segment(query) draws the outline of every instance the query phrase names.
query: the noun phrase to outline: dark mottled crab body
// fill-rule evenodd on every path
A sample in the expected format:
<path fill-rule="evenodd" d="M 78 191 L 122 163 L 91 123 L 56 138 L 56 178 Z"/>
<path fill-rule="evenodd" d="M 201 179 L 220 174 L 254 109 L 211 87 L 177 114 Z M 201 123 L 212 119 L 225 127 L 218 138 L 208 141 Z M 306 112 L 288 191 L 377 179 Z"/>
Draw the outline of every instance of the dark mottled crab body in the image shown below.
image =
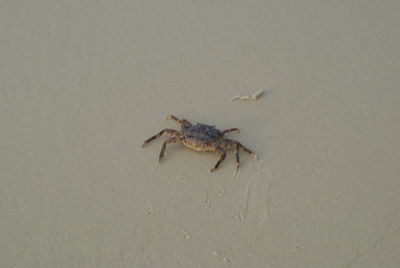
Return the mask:
<path fill-rule="evenodd" d="M 222 132 L 212 126 L 207 125 L 203 124 L 198 124 L 190 127 L 182 133 L 183 138 L 180 142 L 187 147 L 197 151 L 214 151 L 214 144 L 220 142 L 222 139 Z"/>
<path fill-rule="evenodd" d="M 225 134 L 232 131 L 238 131 L 240 129 L 234 128 L 221 131 L 210 125 L 200 124 L 193 125 L 185 119 L 181 120 L 171 115 L 166 118 L 171 119 L 181 124 L 181 132 L 171 129 L 165 129 L 145 141 L 142 147 L 145 147 L 148 143 L 164 134 L 167 134 L 173 136 L 164 142 L 160 154 L 159 159 L 160 163 L 164 157 L 167 143 L 181 143 L 187 147 L 197 151 L 215 151 L 220 153 L 220 159 L 210 171 L 216 170 L 220 164 L 226 157 L 226 153 L 224 149 L 228 149 L 234 147 L 236 148 L 236 157 L 237 171 L 239 168 L 240 163 L 239 156 L 239 151 L 241 150 L 246 152 L 256 159 L 256 155 L 251 151 L 238 142 L 230 139 L 224 139 Z"/>

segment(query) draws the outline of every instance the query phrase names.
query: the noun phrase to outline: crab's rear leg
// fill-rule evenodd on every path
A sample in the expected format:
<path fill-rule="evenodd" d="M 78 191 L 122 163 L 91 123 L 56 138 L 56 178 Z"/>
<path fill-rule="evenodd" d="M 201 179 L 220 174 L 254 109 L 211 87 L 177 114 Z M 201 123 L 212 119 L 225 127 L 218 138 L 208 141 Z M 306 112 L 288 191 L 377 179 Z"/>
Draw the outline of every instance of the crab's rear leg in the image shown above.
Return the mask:
<path fill-rule="evenodd" d="M 236 160 L 236 168 L 237 166 L 236 172 L 238 172 L 240 167 L 240 159 L 239 157 L 240 147 L 238 143 L 235 144 L 236 150 L 235 154 Z"/>
<path fill-rule="evenodd" d="M 237 148 L 236 149 L 235 155 L 236 159 L 236 163 L 237 171 L 238 172 L 240 165 L 240 159 L 239 155 L 240 149 L 240 143 L 237 142 L 233 140 L 225 139 L 224 139 L 221 144 L 221 146 L 227 149 L 229 149 L 233 147 Z"/>
<path fill-rule="evenodd" d="M 148 139 L 143 143 L 142 147 L 144 147 L 149 143 L 155 139 L 160 137 L 164 134 L 167 134 L 173 137 L 176 137 L 180 135 L 180 132 L 172 129 L 164 129 L 157 134 L 153 136 Z"/>
<path fill-rule="evenodd" d="M 230 148 L 234 146 L 236 146 L 237 149 L 238 147 L 240 151 L 241 150 L 249 154 L 252 158 L 256 159 L 257 158 L 256 154 L 249 149 L 247 148 L 239 142 L 234 140 L 226 139 L 224 139 L 221 144 L 222 147 L 226 148 Z"/>
<path fill-rule="evenodd" d="M 185 119 L 179 120 L 181 119 L 179 119 L 173 115 L 168 115 L 166 119 L 168 120 L 171 119 L 177 122 L 181 125 L 182 129 L 182 130 L 191 126 L 193 125 L 188 121 Z"/>
<path fill-rule="evenodd" d="M 252 157 L 255 159 L 257 158 L 256 154 L 244 146 L 240 143 L 234 140 L 226 139 L 224 139 L 221 144 L 222 147 L 226 148 L 230 148 L 235 147 L 236 151 L 235 154 L 236 158 L 236 162 L 237 170 L 238 172 L 240 165 L 240 161 L 239 154 L 240 150 L 242 150 L 247 153 Z"/>
<path fill-rule="evenodd" d="M 257 159 L 257 155 L 253 152 L 241 144 L 239 143 L 237 143 L 237 146 L 245 152 L 249 154 L 253 159 Z"/>
<path fill-rule="evenodd" d="M 159 162 L 161 163 L 165 156 L 166 145 L 172 143 L 178 143 L 180 142 L 180 138 L 178 137 L 173 137 L 171 138 L 170 138 L 163 143 L 162 148 L 160 152 L 159 158 Z"/>
<path fill-rule="evenodd" d="M 212 169 L 210 169 L 210 172 L 212 172 L 216 170 L 219 166 L 221 162 L 225 159 L 226 155 L 226 153 L 221 147 L 217 146 L 215 147 L 215 151 L 220 153 L 220 158 Z"/>

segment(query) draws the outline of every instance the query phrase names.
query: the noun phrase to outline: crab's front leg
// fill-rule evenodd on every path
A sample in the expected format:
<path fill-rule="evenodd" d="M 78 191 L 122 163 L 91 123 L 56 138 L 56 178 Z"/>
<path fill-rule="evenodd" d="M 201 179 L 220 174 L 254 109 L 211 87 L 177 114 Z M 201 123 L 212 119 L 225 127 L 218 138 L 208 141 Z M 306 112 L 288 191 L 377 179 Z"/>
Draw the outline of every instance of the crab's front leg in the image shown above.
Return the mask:
<path fill-rule="evenodd" d="M 209 172 L 212 172 L 216 170 L 219 166 L 221 162 L 225 159 L 226 155 L 226 153 L 221 147 L 217 146 L 215 146 L 214 149 L 216 152 L 220 153 L 220 158 L 213 168 L 209 170 L 211 171 Z"/>

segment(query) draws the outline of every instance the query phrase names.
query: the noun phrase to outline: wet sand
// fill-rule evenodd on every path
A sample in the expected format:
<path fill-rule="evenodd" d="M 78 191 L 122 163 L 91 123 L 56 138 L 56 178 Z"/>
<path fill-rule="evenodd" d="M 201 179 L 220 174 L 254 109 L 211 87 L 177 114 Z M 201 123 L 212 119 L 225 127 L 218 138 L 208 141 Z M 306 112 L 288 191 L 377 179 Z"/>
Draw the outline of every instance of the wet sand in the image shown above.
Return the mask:
<path fill-rule="evenodd" d="M 400 27 L 399 4 L 395 1 L 257 1 L 242 3 L 238 1 L 147 1 L 129 2 L 66 1 L 58 2 L 45 0 L 32 2 L 4 2 L 0 9 L 0 102 L 1 106 L 0 173 L 0 262 L 3 267 L 152 267 L 400 267 L 400 123 Z M 227 138 L 236 139 L 258 154 L 258 162 L 241 152 L 241 170 L 236 176 L 235 154 L 231 150 L 217 172 L 207 172 L 219 158 L 216 153 L 199 153 L 177 145 L 169 145 L 164 163 L 158 164 L 158 156 L 164 137 L 141 149 L 143 141 L 164 128 L 178 129 L 176 122 L 164 120 L 169 113 L 190 121 L 215 125 L 221 129 L 239 127 L 241 133 L 228 133 Z M 260 89 L 265 89 L 264 95 L 254 102 L 230 102 L 231 96 L 248 95 Z"/>

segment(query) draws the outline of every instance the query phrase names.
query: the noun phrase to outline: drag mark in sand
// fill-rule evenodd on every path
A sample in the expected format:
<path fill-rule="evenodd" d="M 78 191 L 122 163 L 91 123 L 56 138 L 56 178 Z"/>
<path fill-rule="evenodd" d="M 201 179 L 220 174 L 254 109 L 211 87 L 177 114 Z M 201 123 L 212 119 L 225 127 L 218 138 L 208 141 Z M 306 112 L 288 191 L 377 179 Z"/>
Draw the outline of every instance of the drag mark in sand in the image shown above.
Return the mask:
<path fill-rule="evenodd" d="M 243 216 L 244 219 L 247 219 L 248 210 L 249 206 L 250 196 L 250 181 L 247 183 L 246 200 Z"/>
<path fill-rule="evenodd" d="M 345 267 L 345 268 L 349 268 L 353 266 L 355 263 L 356 265 L 358 261 L 366 256 L 370 256 L 372 251 L 376 248 L 381 244 L 386 242 L 386 241 L 391 239 L 395 239 L 395 234 L 397 233 L 398 234 L 400 230 L 400 226 L 398 226 L 392 230 L 387 231 L 382 234 L 381 236 L 371 242 L 370 246 L 366 248 L 363 250 L 356 252 L 356 253 L 347 263 Z"/>
<path fill-rule="evenodd" d="M 270 167 L 266 166 L 263 162 L 258 161 L 259 163 L 255 174 L 250 177 L 244 186 L 243 197 L 244 197 L 242 205 L 237 205 L 233 203 L 234 211 L 238 212 L 231 215 L 233 219 L 242 221 L 251 219 L 262 222 L 267 220 L 267 215 L 271 208 L 270 191 L 270 186 L 272 178 L 272 173 Z"/>
<path fill-rule="evenodd" d="M 218 259 L 220 261 L 228 263 L 230 262 L 230 259 L 226 257 L 221 256 L 217 251 L 214 251 L 213 254 L 217 260 Z"/>

